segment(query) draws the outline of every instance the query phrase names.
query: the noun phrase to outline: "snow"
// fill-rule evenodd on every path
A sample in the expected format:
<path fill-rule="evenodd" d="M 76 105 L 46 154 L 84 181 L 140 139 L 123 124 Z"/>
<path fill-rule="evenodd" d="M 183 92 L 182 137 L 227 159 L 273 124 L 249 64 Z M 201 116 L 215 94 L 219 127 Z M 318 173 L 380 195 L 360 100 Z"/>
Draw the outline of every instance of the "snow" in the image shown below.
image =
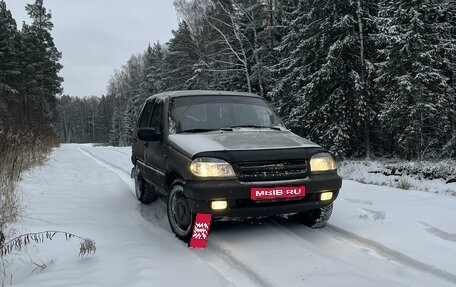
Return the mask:
<path fill-rule="evenodd" d="M 336 286 L 454 286 L 456 282 L 456 224 L 454 220 L 456 213 L 456 197 L 419 191 L 409 191 L 383 186 L 376 186 L 345 180 L 328 227 L 318 230 L 313 230 L 283 218 L 277 218 L 240 222 L 218 222 L 213 224 L 207 248 L 203 250 L 190 249 L 172 234 L 166 218 L 166 205 L 163 198 L 149 206 L 141 205 L 134 196 L 133 183 L 129 176 L 131 169 L 130 148 L 96 147 L 88 145 L 64 145 L 53 151 L 48 163 L 27 173 L 20 184 L 27 213 L 22 222 L 15 227 L 21 232 L 55 229 L 69 231 L 95 240 L 97 247 L 96 255 L 78 258 L 78 240 L 57 238 L 50 242 L 29 245 L 27 252 L 20 252 L 8 259 L 13 285 L 20 286 Z M 40 269 L 30 261 L 47 266 Z M 9 276 L 5 286 L 11 284 Z"/>
<path fill-rule="evenodd" d="M 357 161 L 353 160 L 339 163 L 338 170 L 340 175 L 345 179 L 351 179 L 363 183 L 396 187 L 402 184 L 408 185 L 410 190 L 417 190 L 450 195 L 456 195 L 456 182 L 446 182 L 451 179 L 456 179 L 456 161 L 428 162 L 411 162 L 407 163 L 399 162 L 375 161 Z M 426 179 L 425 173 L 427 177 L 431 176 L 437 178 L 431 179 Z M 391 174 L 393 168 L 396 169 L 396 174 Z"/>

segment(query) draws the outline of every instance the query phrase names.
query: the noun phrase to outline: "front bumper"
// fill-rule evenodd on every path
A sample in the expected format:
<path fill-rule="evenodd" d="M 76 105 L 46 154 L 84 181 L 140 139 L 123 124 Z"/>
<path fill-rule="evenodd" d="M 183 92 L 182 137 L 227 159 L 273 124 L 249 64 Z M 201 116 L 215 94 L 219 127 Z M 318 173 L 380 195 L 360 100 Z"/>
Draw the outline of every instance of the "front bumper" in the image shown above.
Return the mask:
<path fill-rule="evenodd" d="M 316 174 L 300 179 L 286 180 L 267 182 L 241 182 L 235 179 L 223 180 L 208 180 L 186 181 L 184 185 L 184 192 L 193 211 L 199 213 L 211 213 L 215 218 L 220 217 L 253 217 L 277 215 L 297 213 L 303 211 L 320 207 L 330 204 L 337 198 L 340 187 L 341 189 L 342 179 L 335 173 L 328 174 Z M 255 187 L 301 186 L 303 184 L 306 188 L 306 196 L 298 199 L 261 200 L 263 201 L 253 200 L 250 197 L 250 188 Z M 227 209 L 221 210 L 212 210 L 210 205 L 213 200 L 226 200 L 228 204 Z M 320 201 L 319 194 L 324 191 L 333 191 L 333 199 L 326 201 Z"/>

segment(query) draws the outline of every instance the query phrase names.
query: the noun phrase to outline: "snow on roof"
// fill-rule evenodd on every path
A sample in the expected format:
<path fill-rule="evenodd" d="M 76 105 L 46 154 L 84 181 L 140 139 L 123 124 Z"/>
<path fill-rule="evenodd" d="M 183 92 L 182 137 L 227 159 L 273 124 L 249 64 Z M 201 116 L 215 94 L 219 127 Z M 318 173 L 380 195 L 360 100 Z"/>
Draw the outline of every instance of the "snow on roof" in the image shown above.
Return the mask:
<path fill-rule="evenodd" d="M 177 91 L 168 91 L 153 95 L 146 100 L 149 101 L 156 98 L 160 98 L 164 99 L 172 97 L 195 96 L 218 96 L 216 95 L 225 96 L 238 96 L 255 97 L 262 98 L 261 96 L 251 93 L 242 92 L 226 91 L 203 90 L 181 90 Z"/>

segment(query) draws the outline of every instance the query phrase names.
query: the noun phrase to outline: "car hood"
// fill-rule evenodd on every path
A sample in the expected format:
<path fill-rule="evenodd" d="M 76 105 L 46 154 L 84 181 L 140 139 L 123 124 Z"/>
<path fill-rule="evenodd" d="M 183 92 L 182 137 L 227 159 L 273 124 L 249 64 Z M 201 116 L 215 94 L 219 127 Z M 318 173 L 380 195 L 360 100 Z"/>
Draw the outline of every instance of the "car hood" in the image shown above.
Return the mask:
<path fill-rule="evenodd" d="M 293 133 L 287 130 L 275 131 L 277 130 L 235 130 L 233 131 L 226 131 L 190 134 L 172 134 L 168 136 L 169 141 L 174 147 L 179 149 L 183 152 L 192 157 L 196 154 L 204 152 L 221 151 L 228 151 L 272 149 L 300 148 L 305 147 L 319 147 L 318 145 L 310 141 L 300 137 Z"/>

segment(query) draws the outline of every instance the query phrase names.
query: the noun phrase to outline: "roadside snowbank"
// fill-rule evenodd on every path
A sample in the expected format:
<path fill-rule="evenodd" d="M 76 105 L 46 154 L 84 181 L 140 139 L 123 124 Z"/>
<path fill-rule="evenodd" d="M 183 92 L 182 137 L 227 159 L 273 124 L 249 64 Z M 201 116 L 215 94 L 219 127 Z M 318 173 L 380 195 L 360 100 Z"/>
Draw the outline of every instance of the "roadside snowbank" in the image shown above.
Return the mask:
<path fill-rule="evenodd" d="M 431 162 L 427 161 L 417 162 L 393 161 L 377 161 L 355 160 L 347 160 L 339 163 L 338 170 L 339 174 L 345 179 L 351 179 L 362 183 L 379 185 L 395 187 L 408 190 L 418 190 L 442 194 L 452 195 L 456 195 L 456 161 L 452 160 L 448 160 L 439 162 Z"/>

